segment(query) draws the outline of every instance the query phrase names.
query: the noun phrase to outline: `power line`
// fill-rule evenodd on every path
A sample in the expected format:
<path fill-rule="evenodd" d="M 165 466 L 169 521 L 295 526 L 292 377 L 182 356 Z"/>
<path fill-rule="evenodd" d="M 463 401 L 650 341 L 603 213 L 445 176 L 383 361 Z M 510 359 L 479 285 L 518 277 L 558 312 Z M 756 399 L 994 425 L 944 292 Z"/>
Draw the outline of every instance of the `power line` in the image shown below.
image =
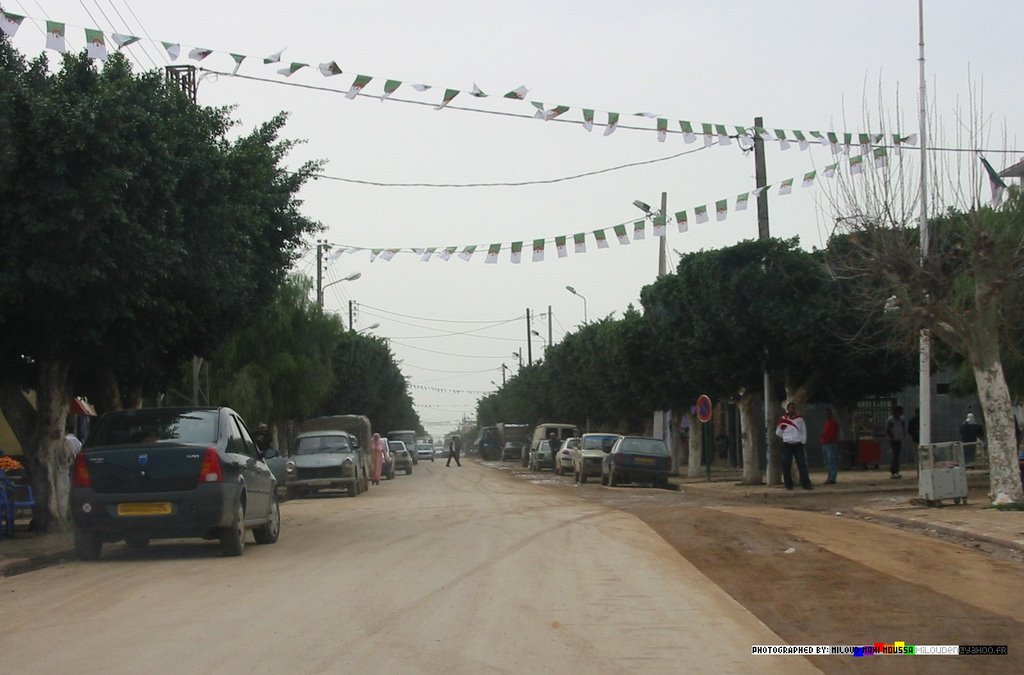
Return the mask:
<path fill-rule="evenodd" d="M 520 315 L 509 319 L 489 320 L 455 320 L 424 317 L 400 313 L 366 304 L 360 303 L 360 307 L 364 307 L 388 314 L 405 318 L 444 323 L 462 323 L 466 324 L 479 323 L 486 323 L 496 325 L 507 323 L 525 318 L 525 315 Z"/>
<path fill-rule="evenodd" d="M 481 356 L 464 354 L 460 354 L 429 349 L 400 342 L 397 339 L 391 338 L 392 343 L 408 348 L 439 355 L 463 358 L 469 358 L 495 360 L 499 361 L 506 358 L 505 356 Z"/>

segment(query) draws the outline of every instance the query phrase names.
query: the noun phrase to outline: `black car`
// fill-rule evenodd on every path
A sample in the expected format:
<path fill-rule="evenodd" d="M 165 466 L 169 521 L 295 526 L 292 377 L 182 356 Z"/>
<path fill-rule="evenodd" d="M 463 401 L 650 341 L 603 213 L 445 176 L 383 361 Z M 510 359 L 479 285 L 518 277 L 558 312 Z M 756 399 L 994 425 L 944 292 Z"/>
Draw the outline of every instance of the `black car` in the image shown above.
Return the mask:
<path fill-rule="evenodd" d="M 654 487 L 664 488 L 668 486 L 668 477 L 671 471 L 671 459 L 667 446 L 663 440 L 647 437 L 625 436 L 618 439 L 602 461 L 601 484 L 614 487 L 623 483 L 652 483 Z"/>
<path fill-rule="evenodd" d="M 230 408 L 198 407 L 133 409 L 108 413 L 97 422 L 73 465 L 70 500 L 75 529 L 75 549 L 80 559 L 95 560 L 101 555 L 103 543 L 124 540 L 129 547 L 145 547 L 151 539 L 193 537 L 219 539 L 224 556 L 243 554 L 246 528 L 252 529 L 257 543 L 270 545 L 278 540 L 281 522 L 274 477 L 241 418 Z"/>

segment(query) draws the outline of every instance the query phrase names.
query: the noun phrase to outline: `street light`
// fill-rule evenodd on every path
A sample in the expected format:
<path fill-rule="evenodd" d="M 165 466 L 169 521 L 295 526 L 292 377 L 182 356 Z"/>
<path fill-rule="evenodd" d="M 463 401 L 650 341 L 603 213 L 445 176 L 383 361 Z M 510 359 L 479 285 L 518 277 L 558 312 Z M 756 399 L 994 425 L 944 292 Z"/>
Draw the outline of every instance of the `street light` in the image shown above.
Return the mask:
<path fill-rule="evenodd" d="M 584 323 L 588 325 L 587 306 L 587 301 L 585 297 L 581 294 L 576 291 L 572 286 L 567 285 L 565 288 L 571 293 L 576 296 L 582 299 L 584 303 Z"/>
<path fill-rule="evenodd" d="M 323 291 L 327 288 L 331 286 L 342 282 L 351 281 L 361 278 L 361 272 L 355 272 L 345 277 L 320 286 L 318 290 L 318 299 L 320 307 L 322 308 L 324 303 Z"/>
<path fill-rule="evenodd" d="M 660 211 L 654 212 L 649 205 L 642 201 L 638 200 L 633 200 L 633 205 L 644 212 L 653 222 L 655 217 L 667 218 L 667 194 L 662 191 L 661 200 L 661 207 Z M 658 272 L 658 277 L 663 276 L 666 272 L 667 250 L 667 236 L 663 234 L 660 238 Z"/>
<path fill-rule="evenodd" d="M 371 330 L 373 330 L 380 327 L 379 321 L 378 323 L 374 323 L 369 326 L 359 330 L 358 333 L 361 334 Z"/>
<path fill-rule="evenodd" d="M 543 343 L 545 351 L 546 351 L 547 341 L 540 333 L 535 330 L 532 330 L 531 333 L 541 339 Z"/>

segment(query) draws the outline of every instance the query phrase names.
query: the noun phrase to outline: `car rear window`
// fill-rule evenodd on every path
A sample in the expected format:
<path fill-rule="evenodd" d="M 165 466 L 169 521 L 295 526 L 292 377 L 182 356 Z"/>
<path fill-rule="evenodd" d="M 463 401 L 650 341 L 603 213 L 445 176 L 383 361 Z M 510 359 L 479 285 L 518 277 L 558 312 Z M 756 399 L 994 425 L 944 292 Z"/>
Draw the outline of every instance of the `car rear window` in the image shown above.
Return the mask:
<path fill-rule="evenodd" d="M 313 436 L 299 438 L 297 443 L 296 454 L 300 455 L 339 452 L 348 452 L 351 448 L 348 438 L 343 436 Z"/>
<path fill-rule="evenodd" d="M 634 454 L 661 455 L 667 456 L 669 454 L 666 445 L 663 441 L 657 439 L 627 438 L 622 441 L 620 451 Z"/>
<path fill-rule="evenodd" d="M 583 449 L 609 449 L 614 443 L 617 437 L 609 435 L 610 436 L 603 436 L 585 437 L 583 440 Z"/>
<path fill-rule="evenodd" d="M 219 425 L 219 414 L 217 410 L 189 410 L 152 408 L 120 412 L 104 416 L 89 435 L 89 447 L 98 446 L 133 445 L 166 441 L 201 444 L 214 444 L 218 441 Z"/>

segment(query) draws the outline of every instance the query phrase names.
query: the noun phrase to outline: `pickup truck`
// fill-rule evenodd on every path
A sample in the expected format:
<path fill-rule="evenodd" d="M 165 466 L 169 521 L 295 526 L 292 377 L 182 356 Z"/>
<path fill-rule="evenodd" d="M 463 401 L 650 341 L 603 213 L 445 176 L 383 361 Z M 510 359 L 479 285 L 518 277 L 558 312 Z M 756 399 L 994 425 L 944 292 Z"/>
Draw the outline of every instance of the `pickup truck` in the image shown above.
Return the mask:
<path fill-rule="evenodd" d="M 109 412 L 99 419 L 72 465 L 70 501 L 75 528 L 74 543 L 78 558 L 92 561 L 100 557 L 104 543 L 124 540 L 129 547 L 146 547 L 151 539 L 193 537 L 219 539 L 223 555 L 236 556 L 244 552 L 246 529 L 252 529 L 258 544 L 274 544 L 279 537 L 281 521 L 274 477 L 239 414 L 226 407 L 176 407 Z"/>

